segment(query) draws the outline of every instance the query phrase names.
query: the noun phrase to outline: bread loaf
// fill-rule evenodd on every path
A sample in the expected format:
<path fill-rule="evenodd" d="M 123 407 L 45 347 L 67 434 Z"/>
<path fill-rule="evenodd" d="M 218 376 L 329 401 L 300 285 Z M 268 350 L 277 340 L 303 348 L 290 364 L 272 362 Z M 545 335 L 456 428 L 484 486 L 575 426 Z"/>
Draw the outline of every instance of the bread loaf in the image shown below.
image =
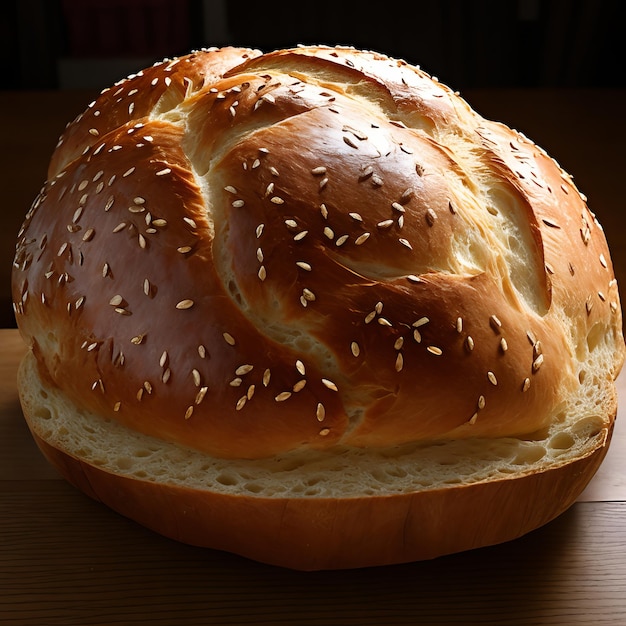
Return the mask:
<path fill-rule="evenodd" d="M 25 416 L 41 450 L 69 481 L 112 508 L 169 537 L 296 569 L 350 568 L 423 559 L 513 539 L 553 519 L 573 503 L 606 454 L 616 412 L 615 380 L 624 358 L 620 300 L 605 236 L 570 177 L 531 140 L 502 124 L 483 119 L 461 97 L 418 68 L 380 54 L 347 48 L 303 47 L 269 53 L 233 48 L 204 50 L 156 64 L 106 89 L 63 133 L 51 159 L 48 177 L 19 234 L 13 273 L 13 299 L 18 327 L 31 349 L 20 368 L 19 385 Z"/>

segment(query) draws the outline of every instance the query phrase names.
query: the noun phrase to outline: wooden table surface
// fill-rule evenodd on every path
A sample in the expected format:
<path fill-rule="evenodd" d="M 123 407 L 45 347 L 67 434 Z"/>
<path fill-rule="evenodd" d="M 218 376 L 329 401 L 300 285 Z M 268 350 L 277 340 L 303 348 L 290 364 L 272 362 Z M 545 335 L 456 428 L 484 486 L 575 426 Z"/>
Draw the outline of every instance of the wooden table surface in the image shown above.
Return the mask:
<path fill-rule="evenodd" d="M 602 466 L 577 503 L 557 520 L 513 542 L 420 563 L 341 572 L 298 573 L 256 563 L 230 554 L 187 546 L 156 535 L 91 500 L 63 481 L 46 463 L 36 447 L 23 420 L 15 384 L 16 368 L 25 349 L 17 330 L 4 329 L 0 331 L 0 624 L 22 625 L 153 624 L 290 624 L 375 625 L 414 624 L 624 625 L 626 621 L 626 461 L 626 408 L 620 408 L 612 445 Z M 626 399 L 626 373 L 619 378 L 620 396 Z"/>
<path fill-rule="evenodd" d="M 557 520 L 517 541 L 421 563 L 343 572 L 295 573 L 223 553 L 189 547 L 158 536 L 85 497 L 58 477 L 38 452 L 23 421 L 15 385 L 16 369 L 24 348 L 16 330 L 0 329 L 0 624 L 33 626 L 107 624 L 321 624 L 344 625 L 442 624 L 521 625 L 626 624 L 626 424 L 626 374 L 619 379 L 621 403 L 613 442 L 602 468 L 576 504 Z M 606 230 L 619 281 L 626 285 L 626 215 L 623 188 L 626 165 L 626 92 L 622 90 L 490 90 L 463 94 L 482 114 L 514 125 L 549 151 L 575 178 Z M 8 283 L 15 234 L 28 207 L 44 179 L 47 161 L 62 127 L 84 108 L 94 94 L 53 92 L 0 92 L 0 115 L 5 122 L 0 138 L 0 181 L 3 191 L 3 227 L 0 231 L 0 327 L 12 324 Z"/>

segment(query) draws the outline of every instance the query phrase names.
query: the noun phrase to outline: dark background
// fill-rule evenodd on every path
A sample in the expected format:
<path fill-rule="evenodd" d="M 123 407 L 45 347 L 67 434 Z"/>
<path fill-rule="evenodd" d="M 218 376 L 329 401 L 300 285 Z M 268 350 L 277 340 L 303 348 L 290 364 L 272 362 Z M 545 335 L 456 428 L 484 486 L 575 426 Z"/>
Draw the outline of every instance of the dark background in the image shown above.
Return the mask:
<path fill-rule="evenodd" d="M 150 63 L 200 47 L 232 44 L 269 50 L 299 44 L 344 44 L 383 52 L 418 65 L 455 89 L 482 87 L 623 87 L 626 82 L 624 39 L 626 4 L 620 0 L 453 0 L 376 2 L 323 0 L 4 0 L 0 13 L 0 41 L 3 62 L 2 89 L 103 88 Z"/>

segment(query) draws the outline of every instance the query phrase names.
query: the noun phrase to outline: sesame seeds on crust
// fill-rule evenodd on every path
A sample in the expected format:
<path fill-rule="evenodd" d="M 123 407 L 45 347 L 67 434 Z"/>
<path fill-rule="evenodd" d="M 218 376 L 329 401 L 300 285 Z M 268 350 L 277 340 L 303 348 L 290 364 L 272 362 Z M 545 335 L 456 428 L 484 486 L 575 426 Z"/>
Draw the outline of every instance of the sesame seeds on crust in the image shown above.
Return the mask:
<path fill-rule="evenodd" d="M 441 436 L 468 422 L 476 436 L 488 435 L 509 402 L 538 409 L 520 428 L 530 431 L 547 415 L 561 376 L 559 362 L 568 341 L 551 313 L 567 292 L 588 327 L 619 317 L 619 302 L 601 232 L 572 183 L 525 139 L 466 115 L 456 144 L 447 146 L 444 119 L 454 122 L 451 94 L 417 70 L 398 71 L 406 79 L 401 106 L 387 107 L 398 93 L 391 79 L 376 76 L 376 63 L 364 70 L 374 96 L 321 83 L 313 71 L 281 72 L 279 61 L 239 53 L 228 77 L 200 67 L 204 52 L 190 58 L 168 60 L 107 90 L 63 136 L 53 162 L 51 178 L 32 207 L 16 250 L 14 311 L 26 327 L 29 315 L 61 315 L 66 328 L 80 331 L 78 352 L 85 361 L 84 387 L 121 420 L 162 407 L 186 425 L 187 443 L 235 429 L 226 419 L 259 434 L 280 410 L 278 430 L 289 431 L 287 447 L 313 441 L 377 444 L 378 419 L 393 422 L 403 406 L 431 417 L 380 428 L 386 442 Z M 536 251 L 541 309 L 523 290 L 527 274 L 513 266 L 505 245 L 528 245 L 518 216 L 529 215 L 542 246 Z M 571 215 L 559 215 L 536 193 L 578 205 Z M 428 96 L 420 102 L 431 117 L 407 110 L 418 84 Z M 341 85 L 340 60 L 314 59 Z M 58 229 L 41 218 L 51 205 L 61 207 L 62 219 Z M 601 279 L 579 296 L 591 273 Z M 486 172 L 493 176 L 490 189 L 480 187 Z M 234 67 L 245 58 L 246 70 L 240 77 Z M 475 146 L 470 160 L 461 146 Z"/>

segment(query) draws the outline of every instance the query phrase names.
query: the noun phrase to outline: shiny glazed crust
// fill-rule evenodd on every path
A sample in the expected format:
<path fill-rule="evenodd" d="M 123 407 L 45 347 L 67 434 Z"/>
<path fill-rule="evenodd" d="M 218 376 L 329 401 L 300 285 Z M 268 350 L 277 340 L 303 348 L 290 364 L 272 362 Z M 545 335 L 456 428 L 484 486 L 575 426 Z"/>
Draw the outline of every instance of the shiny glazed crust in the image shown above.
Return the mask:
<path fill-rule="evenodd" d="M 223 459 L 268 459 L 293 452 L 334 453 L 347 449 L 375 450 L 466 439 L 540 438 L 573 407 L 571 400 L 592 378 L 608 395 L 597 400 L 597 418 L 608 433 L 615 413 L 612 385 L 624 358 L 620 301 L 606 240 L 585 199 L 555 161 L 522 134 L 479 116 L 456 94 L 419 69 L 383 55 L 346 48 L 304 47 L 267 53 L 233 48 L 200 51 L 150 67 L 104 91 L 64 132 L 51 160 L 48 178 L 19 232 L 13 275 L 13 296 L 17 322 L 35 357 L 42 384 L 57 388 L 73 405 L 139 433 Z"/>

